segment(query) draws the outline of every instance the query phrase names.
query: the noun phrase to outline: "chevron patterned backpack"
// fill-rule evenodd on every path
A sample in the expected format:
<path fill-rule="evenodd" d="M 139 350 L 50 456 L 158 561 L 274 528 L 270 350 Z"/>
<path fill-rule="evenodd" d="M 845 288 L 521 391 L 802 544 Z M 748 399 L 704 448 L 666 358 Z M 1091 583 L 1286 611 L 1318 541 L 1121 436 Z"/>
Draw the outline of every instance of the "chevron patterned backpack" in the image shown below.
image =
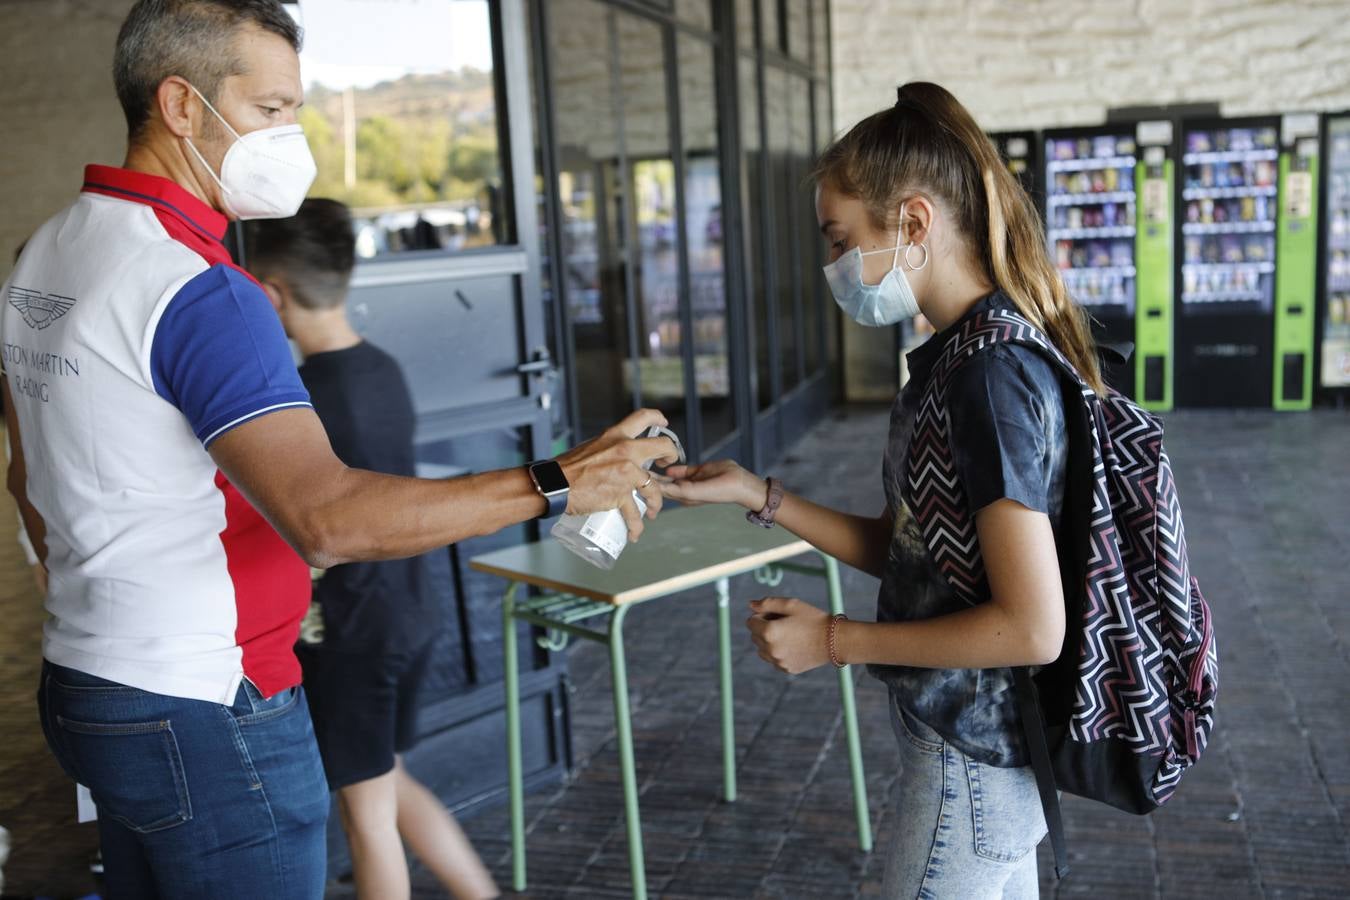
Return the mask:
<path fill-rule="evenodd" d="M 972 604 L 989 595 L 975 527 L 953 460 L 945 398 L 952 374 L 970 357 L 1003 341 L 1035 348 L 1061 372 L 1070 442 L 1061 532 L 1067 539 L 1060 552 L 1067 607 L 1065 647 L 1059 659 L 1035 673 L 1023 668 L 1013 669 L 1026 738 L 1061 878 L 1068 870 L 1056 788 L 1143 815 L 1164 803 L 1205 748 L 1212 729 L 1217 682 L 1217 655 L 1209 609 L 1190 573 L 1178 499 L 1158 420 L 1112 389 L 1097 396 L 1047 337 L 1015 311 L 995 308 L 969 317 L 949 340 L 935 363 L 917 411 L 903 487 L 933 560 L 957 594 Z"/>

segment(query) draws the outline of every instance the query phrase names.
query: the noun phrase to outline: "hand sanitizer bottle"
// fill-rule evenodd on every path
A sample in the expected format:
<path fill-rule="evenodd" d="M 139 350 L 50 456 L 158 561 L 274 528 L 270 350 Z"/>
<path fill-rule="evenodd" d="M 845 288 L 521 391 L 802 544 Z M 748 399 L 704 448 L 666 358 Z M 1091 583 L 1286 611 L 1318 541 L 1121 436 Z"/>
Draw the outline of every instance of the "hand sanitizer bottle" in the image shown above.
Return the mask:
<path fill-rule="evenodd" d="M 551 530 L 551 534 L 565 547 L 583 559 L 604 570 L 612 570 L 627 543 L 627 526 L 620 511 L 614 509 L 585 515 L 562 515 Z M 678 436 L 667 428 L 652 426 L 644 436 L 649 437 L 664 436 L 673 441 L 677 450 L 679 462 L 684 463 L 687 457 Z M 640 513 L 644 515 L 648 508 L 638 492 L 633 491 L 633 498 Z M 649 469 L 652 463 L 649 459 L 642 468 Z"/>

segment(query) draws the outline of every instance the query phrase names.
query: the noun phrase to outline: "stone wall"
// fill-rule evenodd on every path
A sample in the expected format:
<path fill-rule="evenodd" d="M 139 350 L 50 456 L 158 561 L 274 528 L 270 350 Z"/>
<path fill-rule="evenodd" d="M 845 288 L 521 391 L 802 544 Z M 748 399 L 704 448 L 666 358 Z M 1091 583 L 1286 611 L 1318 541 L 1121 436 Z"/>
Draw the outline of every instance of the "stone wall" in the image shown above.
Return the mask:
<path fill-rule="evenodd" d="M 113 50 L 118 28 L 134 0 L 0 0 L 0 57 L 3 61 L 3 90 L 0 94 L 0 116 L 6 140 L 0 141 L 0 279 L 9 275 L 14 250 L 35 228 L 74 198 L 80 187 L 85 163 L 121 164 L 125 148 L 125 123 L 114 93 L 111 71 Z"/>
<path fill-rule="evenodd" d="M 989 131 L 1101 124 L 1110 108 L 1216 102 L 1225 116 L 1350 109 L 1350 3 L 1345 0 L 924 0 L 831 0 L 835 126 L 839 131 L 895 101 L 895 86 L 911 80 L 935 81 L 951 90 Z M 846 391 L 851 399 L 882 399 L 894 388 L 893 336 L 850 327 L 845 330 Z"/>
<path fill-rule="evenodd" d="M 1339 0 L 927 0 L 831 0 L 836 127 L 844 128 L 893 101 L 895 85 L 912 80 L 933 80 L 949 88 L 989 131 L 1098 124 L 1110 107 L 1218 101 L 1225 116 L 1350 108 L 1350 2 Z"/>

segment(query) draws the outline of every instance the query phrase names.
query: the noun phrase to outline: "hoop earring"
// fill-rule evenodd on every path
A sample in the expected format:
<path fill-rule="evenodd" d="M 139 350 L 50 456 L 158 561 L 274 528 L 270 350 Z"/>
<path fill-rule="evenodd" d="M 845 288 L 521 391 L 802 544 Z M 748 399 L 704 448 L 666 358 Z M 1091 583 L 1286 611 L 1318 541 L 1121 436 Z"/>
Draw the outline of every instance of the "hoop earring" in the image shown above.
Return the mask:
<path fill-rule="evenodd" d="M 911 271 L 915 271 L 920 270 L 926 266 L 929 260 L 929 251 L 925 242 L 917 245 L 913 244 L 908 245 L 904 254 L 904 261 Z M 914 265 L 909 258 L 910 252 L 917 247 L 923 251 L 923 257 L 922 262 L 918 265 Z"/>

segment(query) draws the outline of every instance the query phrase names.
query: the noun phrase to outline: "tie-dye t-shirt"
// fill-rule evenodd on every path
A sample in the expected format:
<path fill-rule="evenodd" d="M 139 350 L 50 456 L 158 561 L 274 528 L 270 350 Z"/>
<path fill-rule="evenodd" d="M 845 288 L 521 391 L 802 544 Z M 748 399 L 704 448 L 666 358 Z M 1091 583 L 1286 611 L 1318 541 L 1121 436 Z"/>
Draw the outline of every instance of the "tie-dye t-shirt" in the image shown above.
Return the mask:
<path fill-rule="evenodd" d="M 1049 515 L 1058 537 L 1064 490 L 1068 443 L 1060 381 L 1053 366 L 1034 349 L 1001 343 L 970 358 L 954 373 L 947 400 L 955 464 L 973 513 L 1004 497 Z M 887 684 L 901 706 L 975 760 L 1001 767 L 1027 764 L 1011 669 L 938 669 L 872 665 L 868 671 Z M 932 367 L 951 330 L 937 334 L 907 356 L 910 378 L 893 405 L 883 475 L 885 494 L 895 526 L 878 598 L 877 621 L 908 621 L 926 619 L 967 608 L 929 558 L 919 525 L 904 502 L 901 488 L 915 415 Z M 969 313 L 1013 304 L 998 291 L 980 301 Z"/>

